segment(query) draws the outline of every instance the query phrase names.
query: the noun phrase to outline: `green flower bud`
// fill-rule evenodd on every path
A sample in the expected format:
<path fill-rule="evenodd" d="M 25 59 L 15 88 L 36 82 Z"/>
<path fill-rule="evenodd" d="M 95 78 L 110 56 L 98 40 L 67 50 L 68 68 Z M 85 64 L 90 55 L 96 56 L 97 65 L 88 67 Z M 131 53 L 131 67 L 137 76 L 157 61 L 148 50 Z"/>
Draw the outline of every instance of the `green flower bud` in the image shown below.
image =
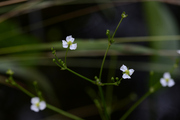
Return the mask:
<path fill-rule="evenodd" d="M 54 62 L 57 60 L 53 59 L 53 63 Z"/>
<path fill-rule="evenodd" d="M 115 42 L 112 38 L 110 41 L 111 44 Z"/>
<path fill-rule="evenodd" d="M 150 87 L 149 91 L 152 93 L 155 91 L 154 87 Z"/>
<path fill-rule="evenodd" d="M 12 86 L 13 85 L 16 85 L 16 82 L 15 81 L 11 81 Z"/>
<path fill-rule="evenodd" d="M 35 81 L 34 80 L 33 85 L 37 85 L 37 81 Z"/>
<path fill-rule="evenodd" d="M 121 15 L 122 18 L 125 18 L 129 15 L 125 14 L 125 13 L 124 11 Z"/>
<path fill-rule="evenodd" d="M 52 54 L 55 55 L 56 53 L 55 49 L 54 51 L 53 49 Z"/>
<path fill-rule="evenodd" d="M 53 52 L 54 48 L 54 47 L 52 47 L 51 49 Z"/>
<path fill-rule="evenodd" d="M 58 61 L 60 64 L 62 60 L 60 59 Z"/>
<path fill-rule="evenodd" d="M 106 35 L 109 36 L 110 34 L 110 32 L 107 28 L 106 33 Z"/>
<path fill-rule="evenodd" d="M 114 83 L 114 77 L 111 77 L 111 79 Z"/>
<path fill-rule="evenodd" d="M 6 73 L 6 74 L 11 75 L 15 74 L 14 73 L 11 69 L 8 69 Z"/>

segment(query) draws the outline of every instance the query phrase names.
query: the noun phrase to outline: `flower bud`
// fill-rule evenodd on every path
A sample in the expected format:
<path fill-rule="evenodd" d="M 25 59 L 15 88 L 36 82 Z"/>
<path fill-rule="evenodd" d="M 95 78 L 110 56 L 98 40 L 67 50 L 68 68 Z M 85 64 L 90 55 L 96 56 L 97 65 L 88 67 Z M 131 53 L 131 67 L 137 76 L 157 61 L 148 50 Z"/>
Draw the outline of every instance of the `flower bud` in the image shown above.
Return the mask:
<path fill-rule="evenodd" d="M 6 74 L 11 75 L 15 74 L 14 73 L 11 69 L 8 69 L 6 73 Z"/>
<path fill-rule="evenodd" d="M 58 61 L 60 64 L 62 60 L 60 59 Z"/>
<path fill-rule="evenodd" d="M 54 48 L 54 47 L 52 47 L 51 49 L 53 52 Z"/>
<path fill-rule="evenodd" d="M 107 28 L 106 33 L 106 35 L 109 36 L 110 34 L 110 32 Z"/>
<path fill-rule="evenodd" d="M 125 18 L 129 15 L 125 14 L 125 13 L 124 11 L 121 15 L 122 18 Z"/>

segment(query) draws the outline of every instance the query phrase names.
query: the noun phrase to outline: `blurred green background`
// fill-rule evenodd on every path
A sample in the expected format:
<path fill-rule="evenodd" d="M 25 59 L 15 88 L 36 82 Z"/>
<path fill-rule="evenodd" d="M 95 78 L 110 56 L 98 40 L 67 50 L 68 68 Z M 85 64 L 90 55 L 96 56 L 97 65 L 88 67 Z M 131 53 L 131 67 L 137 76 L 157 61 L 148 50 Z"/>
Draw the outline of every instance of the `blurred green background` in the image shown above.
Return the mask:
<path fill-rule="evenodd" d="M 89 95 L 89 91 L 98 95 L 98 90 L 96 86 L 82 79 L 67 71 L 63 71 L 51 61 L 54 57 L 51 52 L 51 46 L 57 50 L 57 56 L 63 60 L 67 49 L 63 49 L 61 41 L 65 40 L 66 36 L 71 35 L 75 38 L 75 42 L 78 44 L 77 50 L 68 52 L 67 64 L 69 68 L 91 79 L 95 76 L 99 74 L 101 64 L 108 42 L 106 35 L 106 30 L 109 29 L 112 34 L 121 18 L 121 14 L 124 10 L 129 16 L 123 20 L 115 36 L 115 42 L 111 47 L 107 57 L 102 75 L 102 82 L 108 82 L 112 76 L 116 76 L 121 77 L 122 73 L 119 69 L 122 63 L 135 70 L 131 80 L 123 80 L 119 87 L 113 86 L 103 87 L 109 111 L 113 120 L 119 119 L 137 99 L 147 92 L 150 86 L 159 81 L 165 71 L 169 71 L 179 57 L 178 53 L 180 36 L 179 35 L 180 19 L 179 15 L 180 7 L 179 1 L 173 1 L 159 2 L 158 0 L 145 2 L 146 1 L 102 0 L 82 1 L 84 0 L 34 0 L 30 1 L 22 0 L 0 0 L 0 84 L 0 119 L 3 120 L 63 120 L 69 120 L 69 119 L 52 111 L 47 109 L 41 112 L 37 113 L 30 110 L 30 98 L 19 90 L 8 85 L 5 81 L 7 77 L 6 73 L 7 69 L 11 69 L 15 72 L 14 77 L 16 81 L 29 91 L 35 93 L 33 81 L 37 81 L 40 89 L 43 93 L 43 95 L 47 102 L 73 114 L 88 120 L 101 119 L 98 113 L 98 111 Z M 180 119 L 179 112 L 180 112 L 179 81 L 179 67 L 173 72 L 172 77 L 177 84 L 171 88 L 162 88 L 143 102 L 126 120 L 136 119 L 137 120 L 175 120 Z M 149 71 L 154 71 L 153 79 L 149 80 Z"/>

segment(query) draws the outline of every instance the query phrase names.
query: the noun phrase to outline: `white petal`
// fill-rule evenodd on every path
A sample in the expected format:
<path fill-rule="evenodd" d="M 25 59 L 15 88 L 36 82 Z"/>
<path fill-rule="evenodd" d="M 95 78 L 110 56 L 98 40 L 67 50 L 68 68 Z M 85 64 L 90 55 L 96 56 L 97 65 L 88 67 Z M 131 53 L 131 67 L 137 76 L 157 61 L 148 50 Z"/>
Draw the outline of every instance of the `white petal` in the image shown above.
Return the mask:
<path fill-rule="evenodd" d="M 171 77 L 169 72 L 165 72 L 163 76 L 165 79 L 170 79 Z"/>
<path fill-rule="evenodd" d="M 129 69 L 129 74 L 132 75 L 134 71 L 134 69 Z"/>
<path fill-rule="evenodd" d="M 121 71 L 125 72 L 127 69 L 128 68 L 124 65 L 123 64 L 120 68 Z"/>
<path fill-rule="evenodd" d="M 125 74 L 123 74 L 122 78 L 125 79 L 130 79 L 131 77 L 129 75 Z"/>
<path fill-rule="evenodd" d="M 41 101 L 39 105 L 39 109 L 42 110 L 44 110 L 46 107 L 46 102 L 45 101 Z"/>
<path fill-rule="evenodd" d="M 167 84 L 169 88 L 170 87 L 171 87 L 175 85 L 175 83 L 173 79 L 170 79 Z"/>
<path fill-rule="evenodd" d="M 77 43 L 73 44 L 70 46 L 70 48 L 71 50 L 75 50 L 77 47 Z"/>
<path fill-rule="evenodd" d="M 180 50 L 177 50 L 177 53 L 180 54 Z"/>
<path fill-rule="evenodd" d="M 30 109 L 35 112 L 39 112 L 39 108 L 35 105 L 31 105 Z"/>
<path fill-rule="evenodd" d="M 73 44 L 74 40 L 74 37 L 73 39 L 72 35 L 68 36 L 67 35 L 66 40 L 67 42 L 71 41 Z"/>
<path fill-rule="evenodd" d="M 167 86 L 167 83 L 165 79 L 163 77 L 162 79 L 161 77 L 160 82 L 163 87 Z"/>
<path fill-rule="evenodd" d="M 68 48 L 68 45 L 66 41 L 64 40 L 62 40 L 63 49 L 64 48 Z"/>
<path fill-rule="evenodd" d="M 38 97 L 34 97 L 31 99 L 31 103 L 34 104 L 38 103 L 40 100 Z"/>

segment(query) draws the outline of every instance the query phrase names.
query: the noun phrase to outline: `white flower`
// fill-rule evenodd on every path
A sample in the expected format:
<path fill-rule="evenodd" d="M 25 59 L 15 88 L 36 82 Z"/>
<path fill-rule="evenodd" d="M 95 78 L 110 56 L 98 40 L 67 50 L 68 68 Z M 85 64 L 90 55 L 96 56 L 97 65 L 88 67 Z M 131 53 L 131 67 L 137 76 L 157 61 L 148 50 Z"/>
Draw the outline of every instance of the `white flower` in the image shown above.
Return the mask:
<path fill-rule="evenodd" d="M 165 72 L 163 75 L 163 78 L 160 79 L 160 82 L 163 87 L 167 87 L 165 86 L 172 87 L 174 84 L 175 86 L 175 83 L 173 79 L 171 79 L 171 76 L 169 72 Z"/>
<path fill-rule="evenodd" d="M 123 71 L 123 74 L 122 78 L 126 79 L 130 79 L 132 77 L 129 77 L 133 74 L 134 70 L 135 69 L 129 69 L 124 65 L 123 64 L 120 68 L 121 71 Z"/>
<path fill-rule="evenodd" d="M 177 53 L 180 54 L 180 50 L 177 50 Z"/>
<path fill-rule="evenodd" d="M 31 106 L 30 108 L 32 111 L 39 112 L 39 110 L 44 110 L 46 107 L 46 102 L 44 101 L 40 101 L 39 97 L 33 97 L 31 100 L 32 105 Z"/>
<path fill-rule="evenodd" d="M 75 39 L 71 36 L 73 35 L 68 36 L 66 37 L 66 41 L 64 40 L 62 40 L 62 44 L 63 48 L 68 48 L 69 46 L 70 50 L 75 50 L 77 47 L 77 43 L 73 44 L 74 40 Z"/>

